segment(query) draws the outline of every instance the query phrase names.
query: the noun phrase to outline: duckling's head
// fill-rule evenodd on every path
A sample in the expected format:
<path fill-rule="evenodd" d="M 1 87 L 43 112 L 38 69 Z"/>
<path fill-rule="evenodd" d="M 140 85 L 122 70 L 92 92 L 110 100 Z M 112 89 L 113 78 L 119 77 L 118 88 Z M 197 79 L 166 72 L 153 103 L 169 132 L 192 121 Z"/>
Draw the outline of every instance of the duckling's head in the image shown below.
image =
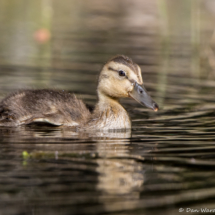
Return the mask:
<path fill-rule="evenodd" d="M 99 79 L 98 87 L 97 92 L 98 90 L 99 97 L 109 97 L 115 99 L 123 98 L 127 97 L 131 97 L 140 103 L 156 111 L 158 110 L 158 106 L 151 98 L 148 94 L 144 87 L 140 67 L 132 61 L 129 57 L 122 55 L 117 55 L 109 60 L 104 66 L 100 74 Z"/>

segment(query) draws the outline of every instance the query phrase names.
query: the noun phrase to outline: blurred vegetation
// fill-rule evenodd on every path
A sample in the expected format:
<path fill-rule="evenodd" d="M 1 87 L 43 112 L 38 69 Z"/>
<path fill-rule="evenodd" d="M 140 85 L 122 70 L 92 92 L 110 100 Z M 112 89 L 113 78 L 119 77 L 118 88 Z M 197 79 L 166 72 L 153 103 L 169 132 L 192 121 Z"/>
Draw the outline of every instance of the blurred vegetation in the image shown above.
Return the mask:
<path fill-rule="evenodd" d="M 153 0 L 149 1 L 145 0 L 105 0 L 101 1 L 97 0 L 84 1 L 66 0 L 62 1 L 44 0 L 30 1 L 18 0 L 0 0 L 0 26 L 1 30 L 0 41 L 0 65 L 29 66 L 43 69 L 41 73 L 40 81 L 50 79 L 52 75 L 47 68 L 66 69 L 82 69 L 98 70 L 103 62 L 104 62 L 111 56 L 119 53 L 129 55 L 147 71 L 160 72 L 162 81 L 159 83 L 164 84 L 166 79 L 166 75 L 170 73 L 180 75 L 188 74 L 188 69 L 190 75 L 197 78 L 214 78 L 215 62 L 215 56 L 214 52 L 215 44 L 214 28 L 215 10 L 215 4 L 213 0 Z M 49 85 L 48 80 L 43 83 Z"/>

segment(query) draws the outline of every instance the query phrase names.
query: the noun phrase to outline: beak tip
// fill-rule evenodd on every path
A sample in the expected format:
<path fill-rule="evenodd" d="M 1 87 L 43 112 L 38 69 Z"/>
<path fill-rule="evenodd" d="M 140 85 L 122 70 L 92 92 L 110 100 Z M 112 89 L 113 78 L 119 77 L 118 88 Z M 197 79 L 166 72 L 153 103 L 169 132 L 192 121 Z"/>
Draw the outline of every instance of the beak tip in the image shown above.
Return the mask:
<path fill-rule="evenodd" d="M 153 108 L 155 112 L 157 112 L 159 108 L 159 106 L 155 103 L 154 102 Z"/>

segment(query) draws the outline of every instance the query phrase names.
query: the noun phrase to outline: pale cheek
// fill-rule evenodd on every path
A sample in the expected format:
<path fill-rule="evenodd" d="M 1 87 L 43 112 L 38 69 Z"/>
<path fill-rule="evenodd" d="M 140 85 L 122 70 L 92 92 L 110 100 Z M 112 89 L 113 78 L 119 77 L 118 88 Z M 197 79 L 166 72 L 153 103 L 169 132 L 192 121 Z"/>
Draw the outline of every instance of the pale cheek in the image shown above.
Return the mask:
<path fill-rule="evenodd" d="M 127 87 L 127 93 L 129 97 L 129 93 L 132 91 L 133 91 L 134 86 L 131 85 Z"/>

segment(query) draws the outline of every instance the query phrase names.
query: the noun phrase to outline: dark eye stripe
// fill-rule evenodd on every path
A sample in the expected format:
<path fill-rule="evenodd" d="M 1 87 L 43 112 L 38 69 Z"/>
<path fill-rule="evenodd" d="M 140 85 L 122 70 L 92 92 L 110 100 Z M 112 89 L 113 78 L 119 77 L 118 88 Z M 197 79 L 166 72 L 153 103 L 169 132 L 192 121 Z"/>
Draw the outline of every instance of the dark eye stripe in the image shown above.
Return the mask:
<path fill-rule="evenodd" d="M 119 71 L 112 68 L 113 67 L 108 67 L 108 70 L 111 70 L 117 72 Z"/>
<path fill-rule="evenodd" d="M 119 73 L 119 75 L 122 76 L 126 76 L 124 77 L 128 78 L 125 73 L 123 70 L 119 70 L 119 71 L 112 68 L 113 67 L 108 67 L 108 70 L 114 71 L 118 73 Z M 121 74 L 120 73 L 120 72 L 123 72 L 124 74 L 125 75 Z"/>

